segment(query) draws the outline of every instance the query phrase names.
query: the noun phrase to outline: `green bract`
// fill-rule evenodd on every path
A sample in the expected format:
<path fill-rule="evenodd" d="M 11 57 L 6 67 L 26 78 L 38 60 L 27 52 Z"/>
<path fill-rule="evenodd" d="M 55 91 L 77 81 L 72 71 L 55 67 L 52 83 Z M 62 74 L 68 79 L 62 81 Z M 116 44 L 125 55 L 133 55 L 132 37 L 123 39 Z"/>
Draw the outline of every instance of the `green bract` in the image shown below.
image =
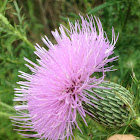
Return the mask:
<path fill-rule="evenodd" d="M 120 127 L 127 124 L 131 118 L 135 118 L 136 116 L 133 107 L 134 96 L 127 90 L 122 86 L 112 82 L 103 82 L 98 86 L 102 87 L 106 87 L 109 89 L 101 89 L 103 88 L 97 89 L 91 89 L 91 91 L 87 90 L 85 91 L 89 93 L 98 100 L 95 100 L 91 98 L 90 99 L 93 104 L 95 104 L 95 107 L 94 107 L 89 104 L 87 104 L 83 103 L 84 109 L 86 110 L 95 116 L 96 117 L 92 117 L 93 119 L 104 126 L 113 128 L 118 127 Z M 96 95 L 92 92 L 94 92 L 98 95 Z M 100 97 L 96 96 L 99 95 Z M 104 99 L 101 99 L 102 98 Z"/>

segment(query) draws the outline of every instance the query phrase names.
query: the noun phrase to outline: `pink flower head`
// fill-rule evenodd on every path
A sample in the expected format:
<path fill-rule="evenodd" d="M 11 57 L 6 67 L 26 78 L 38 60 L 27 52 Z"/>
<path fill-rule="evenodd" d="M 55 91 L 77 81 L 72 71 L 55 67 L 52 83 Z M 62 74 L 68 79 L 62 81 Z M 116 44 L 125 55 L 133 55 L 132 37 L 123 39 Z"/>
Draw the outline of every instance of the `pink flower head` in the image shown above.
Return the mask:
<path fill-rule="evenodd" d="M 114 46 L 116 42 L 114 30 L 112 30 L 112 42 L 110 43 L 105 32 L 103 30 L 101 23 L 99 19 L 95 17 L 94 20 L 92 16 L 88 17 L 88 21 L 81 16 L 82 23 L 80 24 L 77 20 L 74 25 L 69 22 L 70 30 L 60 24 L 60 35 L 57 30 L 52 33 L 58 44 L 53 45 L 46 36 L 42 39 L 44 43 L 49 49 L 48 51 L 44 48 L 36 44 L 35 48 L 36 48 L 35 54 L 40 58 L 37 60 L 39 64 L 36 64 L 26 58 L 24 59 L 31 65 L 25 64 L 32 72 L 32 74 L 28 74 L 20 71 L 21 75 L 18 75 L 22 78 L 26 79 L 26 81 L 21 81 L 17 83 L 21 85 L 19 89 L 15 89 L 15 96 L 14 101 L 20 101 L 21 105 L 17 105 L 14 107 L 19 115 L 12 118 L 16 126 L 23 127 L 18 131 L 33 131 L 37 133 L 33 134 L 23 134 L 24 136 L 29 137 L 34 137 L 42 139 L 54 140 L 63 139 L 71 139 L 73 135 L 73 130 L 76 126 L 81 132 L 76 120 L 78 112 L 86 124 L 85 118 L 87 111 L 82 107 L 82 102 L 85 102 L 94 106 L 87 97 L 90 96 L 96 100 L 97 99 L 88 94 L 85 90 L 90 90 L 90 88 L 99 88 L 98 84 L 103 81 L 106 71 L 111 71 L 111 67 L 104 67 L 109 62 L 114 61 L 117 57 L 108 58 L 113 52 Z M 91 76 L 95 72 L 102 72 L 103 76 L 99 78 Z M 97 24 L 98 30 L 95 25 L 95 24 Z"/>

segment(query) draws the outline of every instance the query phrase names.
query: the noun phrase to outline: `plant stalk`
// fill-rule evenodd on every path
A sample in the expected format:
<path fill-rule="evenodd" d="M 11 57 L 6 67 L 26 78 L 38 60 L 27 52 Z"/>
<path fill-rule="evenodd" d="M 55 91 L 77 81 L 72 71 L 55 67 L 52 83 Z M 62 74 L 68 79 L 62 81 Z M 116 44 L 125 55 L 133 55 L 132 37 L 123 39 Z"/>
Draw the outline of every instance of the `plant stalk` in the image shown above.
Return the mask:
<path fill-rule="evenodd" d="M 8 109 L 15 112 L 15 109 L 11 106 L 2 102 L 0 102 L 0 105 L 7 108 Z"/>
<path fill-rule="evenodd" d="M 0 13 L 0 20 L 6 27 L 7 28 L 12 32 L 13 32 L 14 35 L 18 37 L 18 38 L 22 40 L 26 43 L 33 49 L 35 49 L 34 45 L 32 45 L 32 43 L 28 40 L 26 36 L 25 36 L 21 33 L 9 23 L 8 19 Z"/>
<path fill-rule="evenodd" d="M 140 117 L 137 117 L 135 121 L 136 121 L 136 123 L 140 128 Z"/>

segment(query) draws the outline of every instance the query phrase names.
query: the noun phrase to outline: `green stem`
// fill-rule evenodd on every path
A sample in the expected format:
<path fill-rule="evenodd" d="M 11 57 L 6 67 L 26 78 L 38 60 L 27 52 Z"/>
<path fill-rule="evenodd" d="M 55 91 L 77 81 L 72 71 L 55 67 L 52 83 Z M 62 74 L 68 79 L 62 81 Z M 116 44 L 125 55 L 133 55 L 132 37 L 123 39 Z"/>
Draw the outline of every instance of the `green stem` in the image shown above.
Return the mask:
<path fill-rule="evenodd" d="M 2 102 L 0 102 L 0 105 L 5 107 L 10 110 L 15 111 L 13 107 L 9 105 Z"/>
<path fill-rule="evenodd" d="M 11 25 L 5 16 L 3 16 L 0 12 L 0 20 L 10 31 L 14 33 L 14 35 L 18 37 L 18 38 L 22 40 L 26 43 L 33 49 L 35 49 L 34 46 L 34 44 L 33 46 L 27 38 L 25 38 L 27 37 L 22 34 L 15 28 Z"/>
<path fill-rule="evenodd" d="M 0 116 L 4 116 L 5 118 L 5 116 L 9 118 L 10 117 L 13 115 L 5 112 L 0 112 Z"/>
<path fill-rule="evenodd" d="M 137 117 L 135 121 L 136 121 L 136 123 L 140 128 L 140 117 Z"/>

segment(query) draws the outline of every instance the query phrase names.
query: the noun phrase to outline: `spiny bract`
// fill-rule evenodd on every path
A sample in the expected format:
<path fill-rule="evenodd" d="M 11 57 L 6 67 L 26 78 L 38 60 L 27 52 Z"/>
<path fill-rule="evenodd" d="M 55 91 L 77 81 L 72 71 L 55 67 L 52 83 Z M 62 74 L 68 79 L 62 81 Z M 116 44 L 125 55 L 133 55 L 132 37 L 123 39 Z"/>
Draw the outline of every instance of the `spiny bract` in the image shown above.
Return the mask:
<path fill-rule="evenodd" d="M 83 103 L 84 108 L 93 115 L 96 117 L 92 117 L 93 119 L 104 126 L 113 128 L 120 127 L 127 124 L 132 116 L 134 118 L 133 113 L 134 112 L 130 113 L 131 111 L 129 105 L 133 106 L 134 97 L 127 89 L 122 86 L 112 82 L 103 82 L 98 85 L 99 86 L 103 87 L 107 87 L 106 89 L 102 89 L 92 88 L 92 90 L 90 91 L 86 90 L 88 93 L 98 99 L 96 101 L 90 98 L 92 103 L 96 105 L 96 107 L 89 104 Z M 99 96 L 97 96 L 92 92 L 94 92 Z M 102 100 L 101 98 L 102 96 Z"/>

